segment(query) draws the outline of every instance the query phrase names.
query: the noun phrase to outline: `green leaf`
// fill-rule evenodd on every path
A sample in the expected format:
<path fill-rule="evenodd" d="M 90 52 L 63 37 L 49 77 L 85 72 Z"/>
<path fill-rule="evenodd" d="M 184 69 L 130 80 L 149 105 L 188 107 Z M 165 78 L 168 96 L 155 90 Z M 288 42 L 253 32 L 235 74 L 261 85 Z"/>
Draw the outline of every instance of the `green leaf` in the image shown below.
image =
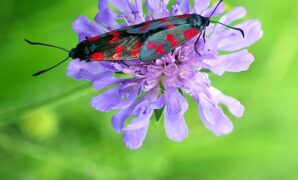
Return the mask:
<path fill-rule="evenodd" d="M 183 97 L 184 95 L 183 90 L 180 88 L 178 90 Z"/>
<path fill-rule="evenodd" d="M 206 73 L 210 73 L 212 72 L 208 69 L 201 69 L 200 72 Z"/>
<path fill-rule="evenodd" d="M 160 122 L 159 121 L 163 113 L 164 109 L 164 106 L 163 108 L 154 110 L 154 114 L 156 119 L 156 122 Z"/>

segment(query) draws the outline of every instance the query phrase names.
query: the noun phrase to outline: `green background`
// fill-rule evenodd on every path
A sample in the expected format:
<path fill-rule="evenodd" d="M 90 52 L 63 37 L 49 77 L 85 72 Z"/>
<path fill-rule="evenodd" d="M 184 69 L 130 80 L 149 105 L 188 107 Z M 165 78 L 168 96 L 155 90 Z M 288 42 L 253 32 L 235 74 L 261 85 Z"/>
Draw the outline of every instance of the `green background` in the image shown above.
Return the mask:
<path fill-rule="evenodd" d="M 0 9 L 0 70 L 1 89 L 0 98 L 0 179 L 205 179 L 209 180 L 222 179 L 298 179 L 297 165 L 298 155 L 298 119 L 297 114 L 298 70 L 298 20 L 298 4 L 296 0 L 279 1 L 265 0 L 261 1 L 253 0 L 248 1 L 226 0 L 230 7 L 242 5 L 248 9 L 248 18 L 258 18 L 263 23 L 264 38 L 249 49 L 257 58 L 248 71 L 240 73 L 228 73 L 221 77 L 210 75 L 213 85 L 227 94 L 239 99 L 246 107 L 244 117 L 239 120 L 231 117 L 236 129 L 229 135 L 217 137 L 204 127 L 197 113 L 197 105 L 189 98 L 190 108 L 185 117 L 189 128 L 189 137 L 179 144 L 166 138 L 162 122 L 156 123 L 153 118 L 143 147 L 137 150 L 130 150 L 125 147 L 120 135 L 113 131 L 110 120 L 114 112 L 104 113 L 93 110 L 89 103 L 91 98 L 99 93 L 92 89 L 90 83 L 73 80 L 65 75 L 66 64 L 43 76 L 32 78 L 31 74 L 64 58 L 66 53 L 51 49 L 40 47 L 31 47 L 24 43 L 23 38 L 56 44 L 71 49 L 77 42 L 77 38 L 70 26 L 78 15 L 84 15 L 92 19 L 97 11 L 97 0 L 30 0 L 26 1 L 14 0 L 1 0 Z"/>

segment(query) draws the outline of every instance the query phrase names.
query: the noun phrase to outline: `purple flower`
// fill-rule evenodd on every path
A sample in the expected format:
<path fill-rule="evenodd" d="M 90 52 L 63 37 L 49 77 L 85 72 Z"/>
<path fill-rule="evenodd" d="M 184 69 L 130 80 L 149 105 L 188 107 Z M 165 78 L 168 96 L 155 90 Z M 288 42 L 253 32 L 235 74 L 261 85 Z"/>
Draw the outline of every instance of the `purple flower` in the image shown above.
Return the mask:
<path fill-rule="evenodd" d="M 87 80 L 93 83 L 93 87 L 100 90 L 106 88 L 108 89 L 98 96 L 94 97 L 91 103 L 94 108 L 100 111 L 118 110 L 118 113 L 113 116 L 112 123 L 116 132 L 124 134 L 123 138 L 127 147 L 132 149 L 139 148 L 142 144 L 147 132 L 151 117 L 156 110 L 164 108 L 164 124 L 167 137 L 175 141 L 181 141 L 187 137 L 188 129 L 183 115 L 188 110 L 188 104 L 181 91 L 190 95 L 199 105 L 198 112 L 205 126 L 216 135 L 229 134 L 233 129 L 233 125 L 219 105 L 224 104 L 234 116 L 239 117 L 243 116 L 244 108 L 240 102 L 233 98 L 225 95 L 217 89 L 212 86 L 207 74 L 200 70 L 207 69 L 220 76 L 227 72 L 239 72 L 247 70 L 255 58 L 246 48 L 261 38 L 263 34 L 259 20 L 247 20 L 235 26 L 244 30 L 245 38 L 238 32 L 220 25 L 211 24 L 206 30 L 206 44 L 201 38 L 198 45 L 201 57 L 194 50 L 195 38 L 175 49 L 175 51 L 155 61 L 145 63 L 127 61 L 128 67 L 121 64 L 110 62 L 85 62 L 77 60 L 72 61 L 68 68 L 68 75 L 79 80 Z M 104 33 L 111 30 L 153 19 L 182 14 L 195 13 L 205 16 L 209 16 L 217 3 L 209 7 L 210 0 L 195 0 L 193 8 L 187 0 L 177 0 L 169 11 L 167 8 L 169 0 L 158 1 L 154 0 L 146 0 L 146 7 L 149 13 L 146 17 L 143 16 L 142 0 L 131 1 L 127 0 L 100 0 L 99 5 L 99 10 L 94 23 L 84 17 L 79 17 L 73 24 L 73 28 L 79 37 L 79 41 L 83 41 L 86 36 L 91 37 Z M 219 21 L 226 24 L 230 24 L 246 15 L 246 10 L 242 7 L 237 7 L 221 17 Z M 213 16 L 221 16 L 224 12 L 224 6 L 222 3 Z M 126 79 L 114 77 L 115 72 L 121 72 L 128 75 Z M 108 3 L 118 9 L 119 14 L 109 8 Z M 127 23 L 121 24 L 116 23 L 121 19 L 126 19 Z M 220 55 L 220 51 L 226 51 L 225 55 Z M 132 118 L 130 122 L 125 121 Z"/>

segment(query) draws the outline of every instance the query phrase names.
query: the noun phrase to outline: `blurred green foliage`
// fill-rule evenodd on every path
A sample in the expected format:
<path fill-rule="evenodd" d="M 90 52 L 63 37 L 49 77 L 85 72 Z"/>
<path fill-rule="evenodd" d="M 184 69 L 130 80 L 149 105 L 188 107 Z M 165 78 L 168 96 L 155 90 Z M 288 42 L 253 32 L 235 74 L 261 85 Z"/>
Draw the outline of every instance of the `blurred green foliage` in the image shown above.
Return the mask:
<path fill-rule="evenodd" d="M 186 117 L 190 132 L 188 138 L 179 144 L 165 138 L 162 119 L 159 123 L 152 121 L 144 146 L 137 150 L 127 150 L 123 144 L 120 134 L 115 134 L 109 121 L 113 113 L 103 113 L 93 110 L 89 104 L 90 99 L 98 92 L 92 89 L 89 83 L 76 81 L 65 75 L 65 65 L 41 77 L 32 78 L 31 74 L 64 58 L 65 54 L 56 50 L 39 47 L 30 47 L 24 43 L 23 38 L 47 42 L 70 48 L 75 46 L 77 38 L 70 25 L 78 15 L 85 15 L 92 19 L 97 11 L 97 0 L 60 0 L 30 0 L 26 1 L 14 0 L 2 0 L 0 6 L 0 43 L 0 80 L 1 84 L 0 119 L 0 179 L 205 179 L 209 180 L 224 179 L 240 179 L 244 180 L 259 179 L 298 179 L 297 165 L 298 157 L 298 115 L 297 111 L 298 73 L 298 38 L 298 4 L 296 0 L 278 1 L 265 0 L 261 1 L 252 0 L 248 1 L 225 0 L 232 7 L 242 5 L 248 9 L 248 18 L 257 18 L 261 20 L 265 34 L 262 40 L 250 48 L 257 59 L 248 71 L 236 74 L 228 73 L 221 77 L 211 76 L 214 85 L 225 93 L 239 99 L 246 107 L 245 116 L 240 120 L 232 119 L 236 127 L 232 134 L 217 138 L 203 126 L 197 114 L 197 107 L 193 101 L 189 99 L 191 105 Z"/>

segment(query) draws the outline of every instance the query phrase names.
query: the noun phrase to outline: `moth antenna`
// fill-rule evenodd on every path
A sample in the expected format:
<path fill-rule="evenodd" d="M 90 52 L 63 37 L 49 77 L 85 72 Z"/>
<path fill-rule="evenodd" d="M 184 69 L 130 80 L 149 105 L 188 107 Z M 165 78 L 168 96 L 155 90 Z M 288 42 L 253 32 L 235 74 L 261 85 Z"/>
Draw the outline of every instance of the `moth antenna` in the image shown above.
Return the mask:
<path fill-rule="evenodd" d="M 220 24 L 231 29 L 238 31 L 242 34 L 243 38 L 245 38 L 245 34 L 243 30 L 240 28 L 233 27 L 220 22 L 212 21 L 209 22 Z"/>
<path fill-rule="evenodd" d="M 126 66 L 128 69 L 129 67 L 130 66 L 123 61 L 119 61 Z"/>
<path fill-rule="evenodd" d="M 212 16 L 215 12 L 219 6 L 223 1 L 224 0 L 220 0 L 213 11 L 208 18 L 211 18 Z"/>
<path fill-rule="evenodd" d="M 61 64 L 67 61 L 70 57 L 69 55 L 67 58 L 61 61 L 55 65 L 51 67 L 37 72 L 32 75 L 33 76 L 38 76 L 50 70 L 55 68 Z"/>
<path fill-rule="evenodd" d="M 24 39 L 28 44 L 32 45 L 45 46 L 58 49 L 68 52 L 70 52 L 70 51 L 64 48 L 57 46 L 49 44 L 42 43 L 38 42 L 33 42 L 26 39 Z"/>

